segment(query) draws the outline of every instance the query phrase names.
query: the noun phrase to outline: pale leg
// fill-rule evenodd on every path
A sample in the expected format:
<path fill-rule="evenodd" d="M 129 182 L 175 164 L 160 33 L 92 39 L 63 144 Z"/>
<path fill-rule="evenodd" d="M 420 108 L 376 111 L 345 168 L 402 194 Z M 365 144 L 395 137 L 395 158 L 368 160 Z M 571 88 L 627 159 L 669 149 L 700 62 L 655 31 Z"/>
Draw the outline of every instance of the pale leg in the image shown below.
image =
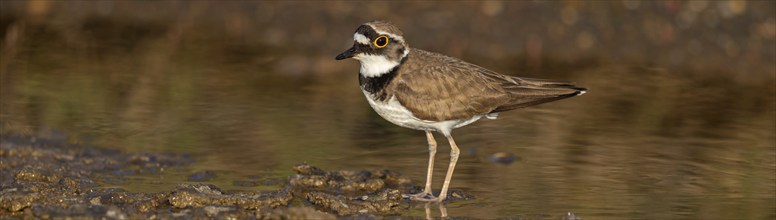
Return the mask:
<path fill-rule="evenodd" d="M 423 192 L 416 194 L 409 195 L 405 195 L 405 197 L 408 197 L 413 200 L 424 201 L 436 201 L 437 198 L 433 196 L 431 188 L 432 180 L 433 169 L 436 151 L 437 151 L 437 144 L 435 140 L 431 131 L 426 131 L 427 138 L 429 150 L 429 161 L 427 173 L 427 177 L 425 187 Z"/>
<path fill-rule="evenodd" d="M 441 191 L 439 197 L 438 201 L 443 201 L 446 199 L 449 185 L 459 156 L 460 152 L 459 148 L 458 148 L 453 139 L 452 136 L 448 135 L 447 138 L 451 147 L 451 155 L 449 167 L 447 172 L 443 186 Z"/>

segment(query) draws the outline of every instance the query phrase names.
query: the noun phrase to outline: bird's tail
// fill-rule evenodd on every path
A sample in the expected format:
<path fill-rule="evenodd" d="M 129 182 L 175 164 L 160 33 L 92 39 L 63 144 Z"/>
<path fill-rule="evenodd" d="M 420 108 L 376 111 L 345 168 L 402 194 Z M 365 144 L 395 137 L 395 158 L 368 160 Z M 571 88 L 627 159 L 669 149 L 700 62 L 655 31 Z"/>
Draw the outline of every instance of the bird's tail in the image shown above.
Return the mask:
<path fill-rule="evenodd" d="M 584 94 L 586 92 L 586 88 L 579 87 L 570 82 L 542 79 L 520 78 L 513 78 L 518 84 L 506 84 L 502 87 L 511 95 L 512 99 L 507 103 L 495 109 L 493 113 L 531 106 L 559 100 Z"/>

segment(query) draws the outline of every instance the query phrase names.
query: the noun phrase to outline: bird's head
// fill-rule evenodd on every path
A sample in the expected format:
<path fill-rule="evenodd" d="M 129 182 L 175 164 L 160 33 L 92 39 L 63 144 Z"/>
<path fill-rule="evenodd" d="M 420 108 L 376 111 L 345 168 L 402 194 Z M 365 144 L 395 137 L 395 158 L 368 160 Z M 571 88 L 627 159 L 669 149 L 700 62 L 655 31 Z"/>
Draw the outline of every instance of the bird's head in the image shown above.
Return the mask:
<path fill-rule="evenodd" d="M 410 49 L 403 37 L 401 31 L 394 25 L 388 22 L 382 21 L 374 21 L 363 24 L 357 28 L 354 34 L 354 43 L 352 47 L 338 55 L 335 59 L 340 60 L 348 58 L 352 58 L 360 61 L 361 65 L 361 74 L 367 77 L 373 77 L 381 75 L 400 65 L 402 60 L 408 56 Z"/>

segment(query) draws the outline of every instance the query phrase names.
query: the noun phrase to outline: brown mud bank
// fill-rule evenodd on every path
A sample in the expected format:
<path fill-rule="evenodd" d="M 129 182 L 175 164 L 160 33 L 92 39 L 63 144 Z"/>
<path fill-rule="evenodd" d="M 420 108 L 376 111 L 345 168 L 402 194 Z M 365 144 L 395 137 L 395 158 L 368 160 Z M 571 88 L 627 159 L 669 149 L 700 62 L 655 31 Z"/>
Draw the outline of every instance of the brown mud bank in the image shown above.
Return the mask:
<path fill-rule="evenodd" d="M 148 153 L 132 154 L 92 147 L 76 146 L 42 140 L 26 136 L 3 135 L 0 144 L 0 217 L 23 218 L 104 218 L 117 219 L 188 218 L 224 218 L 229 217 L 267 219 L 329 219 L 344 216 L 357 216 L 368 217 L 401 215 L 411 207 L 412 203 L 402 198 L 401 194 L 420 192 L 420 187 L 405 177 L 387 170 L 365 171 L 326 171 L 307 164 L 298 165 L 293 168 L 297 174 L 289 177 L 281 189 L 268 191 L 225 191 L 214 185 L 183 183 L 172 189 L 157 193 L 130 192 L 120 188 L 105 187 L 99 184 L 114 178 L 141 173 L 162 173 L 166 170 L 184 167 L 195 160 L 183 155 Z M 473 198 L 460 191 L 451 191 L 449 196 L 452 200 L 469 199 Z"/>

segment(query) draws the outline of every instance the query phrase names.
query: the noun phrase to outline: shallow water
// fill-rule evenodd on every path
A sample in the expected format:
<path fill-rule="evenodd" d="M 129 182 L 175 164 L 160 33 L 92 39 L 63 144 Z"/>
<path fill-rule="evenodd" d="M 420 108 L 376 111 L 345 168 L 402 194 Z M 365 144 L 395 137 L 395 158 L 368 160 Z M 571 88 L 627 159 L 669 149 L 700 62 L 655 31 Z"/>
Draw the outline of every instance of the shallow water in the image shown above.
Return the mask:
<path fill-rule="evenodd" d="M 2 65 L 2 132 L 29 133 L 43 137 L 134 152 L 171 152 L 191 154 L 196 161 L 189 169 L 129 177 L 124 181 L 103 183 L 145 192 L 168 190 L 195 171 L 213 170 L 217 177 L 207 181 L 228 190 L 262 190 L 271 186 L 240 187 L 235 181 L 269 181 L 292 174 L 291 166 L 305 162 L 327 169 L 389 169 L 407 175 L 419 184 L 424 182 L 427 160 L 424 132 L 395 127 L 372 111 L 358 88 L 356 61 L 335 62 L 333 58 L 308 57 L 280 49 L 255 46 L 250 40 L 234 42 L 214 37 L 172 39 L 176 36 L 149 33 L 153 40 L 90 42 L 31 25 L 25 29 L 28 38 L 14 49 L 18 54 Z M 546 58 L 539 68 L 524 70 L 520 76 L 571 80 L 590 90 L 584 96 L 500 114 L 498 120 L 482 120 L 452 133 L 463 152 L 450 187 L 471 193 L 477 199 L 446 204 L 449 216 L 484 218 L 511 217 L 556 219 L 570 212 L 585 219 L 776 219 L 776 89 L 772 73 L 713 73 L 593 61 L 565 63 Z M 439 148 L 433 186 L 438 191 L 448 162 L 449 146 L 437 133 Z M 516 56 L 491 61 L 472 57 L 472 61 L 505 73 L 514 73 Z M 493 162 L 490 157 L 497 152 L 515 155 L 516 161 L 506 164 Z M 410 208 L 405 215 L 425 217 L 423 206 Z M 439 216 L 439 207 L 431 206 L 431 216 Z M 294 64 L 294 60 L 314 60 Z"/>
<path fill-rule="evenodd" d="M 769 91 L 767 87 L 754 91 L 717 79 L 690 79 L 691 75 L 676 77 L 677 73 L 630 68 L 593 67 L 566 77 L 590 88 L 589 94 L 558 102 L 501 114 L 497 120 L 484 120 L 453 132 L 462 152 L 451 187 L 465 190 L 476 196 L 476 200 L 448 204 L 450 216 L 490 217 L 560 215 L 567 212 L 593 218 L 758 218 L 771 216 L 774 203 L 774 96 L 755 96 Z M 212 170 L 218 175 L 211 182 L 227 189 L 262 189 L 234 186 L 233 181 L 278 178 L 291 174 L 291 165 L 306 162 L 330 169 L 390 169 L 409 176 L 420 184 L 424 181 L 427 152 L 423 132 L 399 128 L 386 122 L 372 111 L 358 90 L 354 73 L 308 79 L 289 77 L 260 77 L 253 71 L 212 74 L 205 71 L 183 71 L 164 75 L 144 85 L 142 81 L 127 83 L 130 91 L 104 84 L 109 80 L 100 75 L 76 74 L 94 66 L 76 63 L 66 65 L 62 74 L 38 74 L 32 71 L 14 76 L 17 83 L 2 86 L 14 88 L 16 94 L 4 97 L 3 122 L 42 134 L 64 132 L 70 141 L 131 151 L 168 151 L 193 154 L 197 161 L 190 170 Z M 169 188 L 186 179 L 186 173 L 171 172 L 138 177 L 118 185 L 134 190 L 151 191 Z M 440 145 L 434 187 L 440 188 L 448 157 L 448 144 L 437 134 Z M 493 163 L 488 157 L 497 152 L 513 153 L 518 159 L 510 164 Z M 630 71 L 641 79 L 615 77 Z M 148 96 L 138 95 L 143 89 L 150 90 Z M 661 85 L 633 81 L 666 82 Z"/>

